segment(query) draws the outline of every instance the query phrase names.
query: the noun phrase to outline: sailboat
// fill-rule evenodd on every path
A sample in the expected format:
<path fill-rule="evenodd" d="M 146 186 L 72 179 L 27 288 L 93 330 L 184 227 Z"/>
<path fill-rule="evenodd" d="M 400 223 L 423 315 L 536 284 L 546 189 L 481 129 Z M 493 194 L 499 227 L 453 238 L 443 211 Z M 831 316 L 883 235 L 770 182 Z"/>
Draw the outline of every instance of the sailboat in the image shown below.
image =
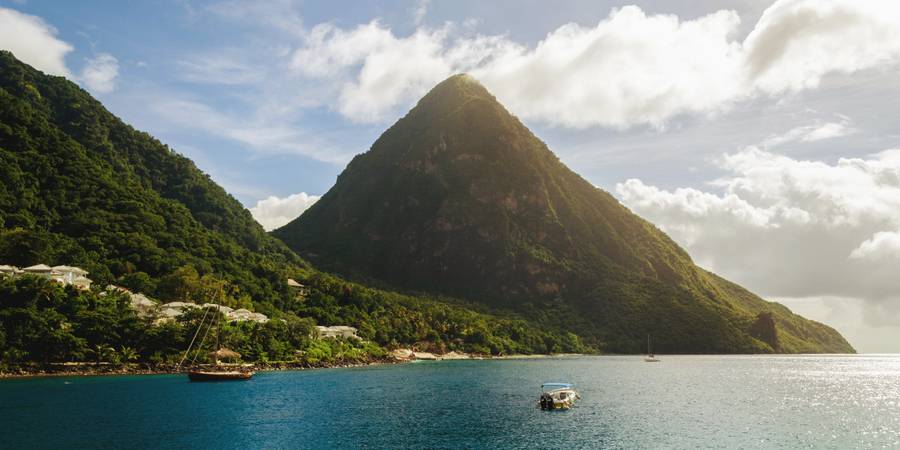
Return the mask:
<path fill-rule="evenodd" d="M 195 364 L 198 355 L 195 355 L 191 363 L 191 368 L 187 373 L 189 380 L 193 382 L 212 381 L 229 381 L 248 380 L 254 375 L 253 371 L 240 368 L 229 368 L 219 364 L 220 359 L 227 359 L 236 360 L 240 358 L 240 354 L 229 349 L 220 346 L 220 335 L 221 327 L 219 322 L 220 308 L 216 305 L 215 311 L 197 348 L 202 348 L 203 343 L 215 323 L 216 329 L 216 336 L 215 351 L 211 352 L 213 363 L 211 367 L 202 367 Z M 199 325 L 184 356 L 178 366 L 180 368 L 189 354 L 212 308 L 206 309 Z"/>
<path fill-rule="evenodd" d="M 650 336 L 648 333 L 647 340 L 647 357 L 643 358 L 645 362 L 660 362 L 660 360 L 659 359 L 655 357 L 651 350 L 651 343 Z"/>

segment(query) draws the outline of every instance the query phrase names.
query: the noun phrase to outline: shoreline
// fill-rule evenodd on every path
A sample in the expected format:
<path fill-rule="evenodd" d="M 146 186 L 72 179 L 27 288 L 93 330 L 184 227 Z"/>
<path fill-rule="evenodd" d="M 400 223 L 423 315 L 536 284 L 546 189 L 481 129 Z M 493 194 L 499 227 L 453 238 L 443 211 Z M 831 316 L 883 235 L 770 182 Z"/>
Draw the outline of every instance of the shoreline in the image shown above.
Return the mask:
<path fill-rule="evenodd" d="M 10 379 L 73 377 L 91 377 L 114 376 L 143 375 L 171 375 L 187 373 L 188 369 L 178 369 L 167 367 L 157 367 L 151 368 L 146 366 L 132 367 L 100 367 L 91 364 L 83 366 L 65 366 L 59 370 L 46 366 L 27 370 L 23 369 L 10 372 L 0 372 L 0 381 Z M 262 372 L 297 371 L 323 369 L 352 368 L 385 365 L 401 364 L 407 362 L 388 359 L 378 359 L 361 362 L 348 362 L 321 364 L 291 363 L 256 364 L 247 366 L 257 373 Z"/>
<path fill-rule="evenodd" d="M 443 357 L 446 355 L 435 355 L 437 358 L 393 358 L 389 357 L 357 362 L 317 363 L 313 364 L 286 362 L 262 364 L 249 364 L 244 367 L 251 367 L 254 372 L 300 371 L 322 369 L 340 369 L 387 365 L 395 365 L 422 362 L 429 362 L 495 360 L 523 360 L 588 356 L 618 356 L 639 357 L 643 354 L 607 354 L 603 355 L 563 353 L 559 354 L 532 354 L 498 355 L 494 356 L 465 354 L 465 357 Z M 15 371 L 0 372 L 0 380 L 38 378 L 119 376 L 140 375 L 170 375 L 187 373 L 187 369 L 176 370 L 170 367 L 150 367 L 146 365 L 134 364 L 130 367 L 117 367 L 108 365 L 61 363 L 56 365 L 21 368 Z M 694 355 L 688 354 L 662 356 L 707 356 L 730 357 L 765 356 L 793 356 L 797 357 L 808 356 L 876 356 L 882 354 L 859 354 L 834 353 L 830 354 L 719 354 L 715 355 L 705 354 Z"/>
<path fill-rule="evenodd" d="M 0 380 L 36 378 L 118 376 L 139 375 L 170 375 L 187 373 L 186 369 L 177 369 L 170 367 L 150 367 L 146 365 L 136 364 L 127 367 L 106 365 L 61 363 L 54 365 L 29 367 L 7 372 L 0 372 Z M 424 361 L 494 360 L 538 359 L 573 356 L 583 356 L 579 354 L 525 354 L 492 356 L 488 355 L 479 355 L 459 354 L 460 357 L 445 357 L 445 355 L 433 355 L 437 358 L 393 358 L 389 357 L 358 362 L 320 363 L 313 364 L 305 363 L 273 363 L 248 365 L 255 372 L 299 371 L 321 369 L 337 369 L 402 364 Z"/>

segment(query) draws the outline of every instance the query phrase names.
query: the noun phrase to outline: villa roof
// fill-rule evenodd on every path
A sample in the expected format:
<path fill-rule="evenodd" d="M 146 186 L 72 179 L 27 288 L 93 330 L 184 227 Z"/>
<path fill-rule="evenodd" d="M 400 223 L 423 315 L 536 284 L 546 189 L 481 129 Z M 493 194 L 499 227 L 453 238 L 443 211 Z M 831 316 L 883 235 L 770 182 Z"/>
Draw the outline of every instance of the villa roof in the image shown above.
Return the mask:
<path fill-rule="evenodd" d="M 0 271 L 7 272 L 15 272 L 19 269 L 15 267 L 8 265 L 0 265 Z"/>
<path fill-rule="evenodd" d="M 321 330 L 340 331 L 357 331 L 357 328 L 350 326 L 338 325 L 334 325 L 336 326 L 317 326 L 317 328 Z"/>
<path fill-rule="evenodd" d="M 53 271 L 51 267 L 44 264 L 39 264 L 24 268 L 23 270 L 27 272 L 48 272 Z"/>
<path fill-rule="evenodd" d="M 227 360 L 235 360 L 240 358 L 241 356 L 240 354 L 230 349 L 224 347 L 210 354 L 220 359 Z"/>
<path fill-rule="evenodd" d="M 289 287 L 304 287 L 304 285 L 290 278 L 288 278 L 287 283 Z"/>
<path fill-rule="evenodd" d="M 199 308 L 200 306 L 193 303 L 189 303 L 177 301 L 173 301 L 162 305 L 162 307 L 167 308 L 177 309 L 188 308 Z"/>
<path fill-rule="evenodd" d="M 62 265 L 55 266 L 51 268 L 54 270 L 64 272 L 70 272 L 82 275 L 88 274 L 88 272 L 78 267 Z"/>

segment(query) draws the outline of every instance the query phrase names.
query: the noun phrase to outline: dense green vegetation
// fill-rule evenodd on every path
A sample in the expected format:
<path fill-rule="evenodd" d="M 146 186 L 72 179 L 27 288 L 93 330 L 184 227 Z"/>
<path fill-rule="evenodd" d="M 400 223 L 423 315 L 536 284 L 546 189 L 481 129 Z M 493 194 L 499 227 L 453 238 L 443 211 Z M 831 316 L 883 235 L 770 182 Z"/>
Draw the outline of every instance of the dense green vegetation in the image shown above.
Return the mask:
<path fill-rule="evenodd" d="M 64 287 L 41 278 L 28 276 L 15 279 L 0 278 L 0 369 L 12 369 L 36 363 L 82 362 L 118 365 L 137 363 L 153 366 L 174 367 L 185 355 L 185 351 L 202 318 L 202 310 L 191 310 L 175 320 L 156 325 L 153 318 L 141 318 L 129 307 L 129 297 L 121 293 L 98 294 Z M 312 320 L 287 314 L 282 319 L 261 324 L 253 322 L 224 323 L 221 332 L 221 344 L 243 354 L 244 360 L 264 363 L 278 361 L 312 364 L 367 361 L 384 355 L 384 350 L 376 345 L 355 340 L 313 339 L 314 324 Z M 209 362 L 212 338 L 205 345 L 188 355 L 188 361 Z"/>
<path fill-rule="evenodd" d="M 275 310 L 289 297 L 282 268 L 306 264 L 282 244 L 266 234 L 247 210 L 184 157 L 176 153 L 147 134 L 139 132 L 119 120 L 75 84 L 60 77 L 49 77 L 17 61 L 9 52 L 0 52 L 0 259 L 5 264 L 29 265 L 38 262 L 76 265 L 88 269 L 96 282 L 126 284 L 152 295 L 165 294 L 155 282 L 188 264 L 203 274 L 215 274 L 228 283 L 231 295 L 250 297 L 265 310 Z"/>
<path fill-rule="evenodd" d="M 458 351 L 486 354 L 551 353 L 576 353 L 590 351 L 574 333 L 558 331 L 560 327 L 539 327 L 506 312 L 500 315 L 474 311 L 479 306 L 455 304 L 453 299 L 435 297 L 404 295 L 346 282 L 339 278 L 316 271 L 310 271 L 300 276 L 312 291 L 304 298 L 299 298 L 287 310 L 299 316 L 312 318 L 319 323 L 333 324 L 338 323 L 357 324 L 361 337 L 389 347 L 415 344 L 417 348 L 439 352 Z"/>
<path fill-rule="evenodd" d="M 86 268 L 99 288 L 113 283 L 164 301 L 214 302 L 237 308 L 246 307 L 279 320 L 243 331 L 247 336 L 228 343 L 250 360 L 281 360 L 311 345 L 310 354 L 324 361 L 355 349 L 324 348 L 322 343 L 285 342 L 283 337 L 267 338 L 283 324 L 300 320 L 327 325 L 351 325 L 376 346 L 364 349 L 370 355 L 374 347 L 416 344 L 421 348 L 465 350 L 486 353 L 583 351 L 582 343 L 573 334 L 539 329 L 535 324 L 519 319 L 498 317 L 446 299 L 410 296 L 370 289 L 320 273 L 256 224 L 249 212 L 185 158 L 148 135 L 128 127 L 76 85 L 60 77 L 47 76 L 16 60 L 9 52 L 0 52 L 0 263 L 26 266 L 38 263 L 75 265 Z M 10 363 L 91 360 L 91 349 L 98 345 L 118 351 L 123 347 L 137 351 L 140 361 L 168 361 L 186 346 L 184 324 L 153 327 L 140 320 L 119 300 L 35 283 L 5 281 L 0 296 L 0 313 L 13 318 L 2 322 L 0 349 Z M 285 283 L 289 276 L 306 280 L 313 291 L 301 302 Z M 95 326 L 107 328 L 102 337 L 81 334 L 81 314 L 93 315 Z"/>
<path fill-rule="evenodd" d="M 546 326 L 562 326 L 583 336 L 588 343 L 608 352 L 642 352 L 648 334 L 654 334 L 658 352 L 714 353 L 792 351 L 833 352 L 853 351 L 835 330 L 800 318 L 779 305 L 768 303 L 695 266 L 688 254 L 659 229 L 632 213 L 609 194 L 593 186 L 561 163 L 555 155 L 473 78 L 461 74 L 442 82 L 374 143 L 371 150 L 354 158 L 330 191 L 299 218 L 273 233 L 318 267 L 336 271 L 350 277 L 420 291 L 443 293 L 515 311 Z M 784 345 L 759 339 L 770 334 L 751 332 L 758 314 L 771 311 Z"/>
<path fill-rule="evenodd" d="M 386 356 L 385 346 L 417 344 L 423 350 L 447 351 L 454 350 L 487 354 L 585 351 L 575 335 L 543 332 L 521 320 L 501 319 L 437 302 L 370 289 L 313 271 L 308 279 L 312 287 L 309 296 L 296 298 L 290 312 L 281 312 L 274 320 L 261 324 L 251 321 L 226 323 L 221 315 L 221 344 L 242 354 L 244 361 L 262 363 L 284 362 L 311 365 L 369 361 Z M 0 371 L 31 365 L 70 362 L 83 362 L 119 365 L 134 363 L 158 367 L 172 367 L 182 359 L 190 341 L 203 319 L 203 310 L 190 309 L 175 320 L 158 322 L 156 317 L 139 317 L 131 307 L 129 295 L 119 292 L 86 292 L 63 286 L 39 277 L 0 278 Z M 362 339 L 314 339 L 316 320 L 326 323 L 350 323 L 359 325 Z M 188 361 L 208 362 L 212 340 L 211 336 L 202 348 L 188 355 Z"/>

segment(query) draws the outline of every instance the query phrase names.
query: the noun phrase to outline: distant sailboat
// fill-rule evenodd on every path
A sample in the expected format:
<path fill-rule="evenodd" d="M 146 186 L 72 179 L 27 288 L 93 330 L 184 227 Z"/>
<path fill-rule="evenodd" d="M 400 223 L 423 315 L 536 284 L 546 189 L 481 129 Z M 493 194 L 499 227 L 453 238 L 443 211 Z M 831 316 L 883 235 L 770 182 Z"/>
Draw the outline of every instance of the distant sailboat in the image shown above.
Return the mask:
<path fill-rule="evenodd" d="M 660 360 L 655 357 L 651 350 L 651 343 L 650 336 L 648 333 L 647 340 L 647 355 L 644 359 L 645 362 L 660 362 Z"/>

